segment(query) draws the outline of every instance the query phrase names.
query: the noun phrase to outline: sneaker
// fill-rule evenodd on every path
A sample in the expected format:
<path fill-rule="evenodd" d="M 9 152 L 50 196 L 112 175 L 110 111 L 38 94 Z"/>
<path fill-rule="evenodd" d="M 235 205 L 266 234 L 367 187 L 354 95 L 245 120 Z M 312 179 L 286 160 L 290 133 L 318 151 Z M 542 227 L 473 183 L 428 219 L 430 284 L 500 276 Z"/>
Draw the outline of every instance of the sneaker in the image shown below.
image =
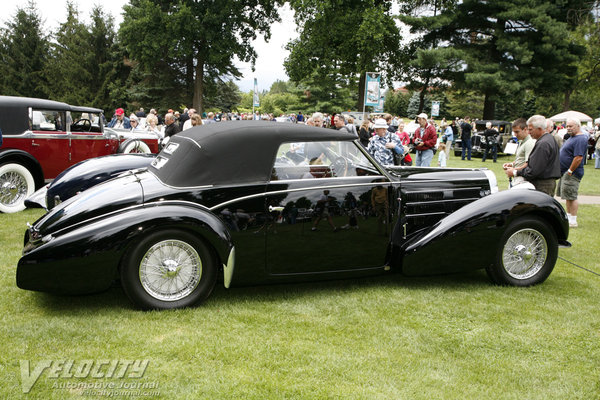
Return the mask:
<path fill-rule="evenodd" d="M 569 225 L 570 228 L 577 228 L 578 226 L 577 222 L 570 222 Z"/>

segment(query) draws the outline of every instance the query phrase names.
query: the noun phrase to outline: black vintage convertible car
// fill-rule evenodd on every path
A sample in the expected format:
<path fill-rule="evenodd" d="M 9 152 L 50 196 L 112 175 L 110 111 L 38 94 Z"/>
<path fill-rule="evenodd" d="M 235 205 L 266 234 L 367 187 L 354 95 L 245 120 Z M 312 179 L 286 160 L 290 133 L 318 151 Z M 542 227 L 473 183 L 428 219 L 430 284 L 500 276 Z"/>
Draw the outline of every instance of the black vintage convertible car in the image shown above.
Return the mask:
<path fill-rule="evenodd" d="M 300 125 L 242 121 L 201 126 L 175 135 L 158 156 L 135 160 L 150 165 L 125 172 L 76 194 L 65 197 L 48 212 L 27 229 L 23 253 L 17 268 L 17 285 L 23 289 L 72 294 L 102 291 L 118 279 L 127 295 L 142 309 L 163 309 L 190 306 L 206 299 L 219 279 L 226 286 L 299 281 L 398 273 L 409 275 L 445 274 L 485 268 L 494 283 L 527 286 L 545 281 L 555 265 L 559 245 L 569 246 L 567 217 L 560 203 L 538 191 L 516 190 L 498 192 L 494 174 L 486 169 L 446 169 L 415 167 L 381 167 L 350 134 Z M 87 162 L 71 171 L 74 179 L 101 164 L 108 170 L 112 164 Z"/>

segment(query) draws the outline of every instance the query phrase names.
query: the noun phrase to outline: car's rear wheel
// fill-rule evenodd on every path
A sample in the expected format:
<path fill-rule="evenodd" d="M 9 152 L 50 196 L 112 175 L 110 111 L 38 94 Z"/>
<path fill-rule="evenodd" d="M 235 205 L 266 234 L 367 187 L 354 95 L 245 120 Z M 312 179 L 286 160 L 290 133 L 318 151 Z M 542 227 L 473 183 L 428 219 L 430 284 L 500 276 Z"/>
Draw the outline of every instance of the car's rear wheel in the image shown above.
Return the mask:
<path fill-rule="evenodd" d="M 537 218 L 529 217 L 514 221 L 509 225 L 503 235 L 497 250 L 495 263 L 487 268 L 487 272 L 492 280 L 498 284 L 518 286 L 528 286 L 540 283 L 547 279 L 553 269 L 557 259 L 558 251 L 558 244 L 556 234 L 552 228 L 545 222 Z"/>
<path fill-rule="evenodd" d="M 0 212 L 7 213 L 12 213 L 22 211 L 25 207 L 24 200 L 35 192 L 35 182 L 32 174 L 25 166 L 15 163 L 7 163 L 0 166 Z"/>
<path fill-rule="evenodd" d="M 128 139 L 119 146 L 118 153 L 128 154 L 135 153 L 139 153 L 150 154 L 151 150 L 147 144 L 141 140 L 137 139 Z"/>
<path fill-rule="evenodd" d="M 187 232 L 175 230 L 166 230 L 151 234 L 136 244 L 126 257 L 121 267 L 121 283 L 127 295 L 135 304 L 144 309 L 169 309 L 186 307 L 198 304 L 209 296 L 215 285 L 217 274 L 216 264 L 210 251 L 203 242 Z"/>

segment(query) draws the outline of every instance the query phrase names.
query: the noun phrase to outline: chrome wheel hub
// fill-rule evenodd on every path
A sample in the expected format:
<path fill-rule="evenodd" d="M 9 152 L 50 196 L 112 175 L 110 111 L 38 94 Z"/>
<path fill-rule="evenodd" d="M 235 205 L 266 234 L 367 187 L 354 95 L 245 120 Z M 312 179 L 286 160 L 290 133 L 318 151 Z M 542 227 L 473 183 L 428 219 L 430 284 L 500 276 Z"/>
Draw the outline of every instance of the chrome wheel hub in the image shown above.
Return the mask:
<path fill-rule="evenodd" d="M 27 195 L 27 183 L 24 177 L 15 172 L 8 172 L 0 176 L 0 203 L 10 206 L 20 202 Z"/>
<path fill-rule="evenodd" d="M 513 278 L 522 280 L 530 278 L 538 273 L 542 268 L 545 263 L 548 256 L 548 249 L 546 241 L 543 235 L 538 230 L 528 228 L 517 231 L 510 236 L 504 246 L 502 256 L 502 264 L 507 273 Z"/>
<path fill-rule="evenodd" d="M 139 275 L 142 286 L 146 292 L 156 299 L 164 301 L 174 301 L 182 299 L 190 295 L 195 289 L 200 281 L 202 273 L 202 264 L 201 259 L 194 247 L 185 242 L 177 240 L 166 240 L 157 243 L 150 248 L 142 258 L 139 269 Z"/>

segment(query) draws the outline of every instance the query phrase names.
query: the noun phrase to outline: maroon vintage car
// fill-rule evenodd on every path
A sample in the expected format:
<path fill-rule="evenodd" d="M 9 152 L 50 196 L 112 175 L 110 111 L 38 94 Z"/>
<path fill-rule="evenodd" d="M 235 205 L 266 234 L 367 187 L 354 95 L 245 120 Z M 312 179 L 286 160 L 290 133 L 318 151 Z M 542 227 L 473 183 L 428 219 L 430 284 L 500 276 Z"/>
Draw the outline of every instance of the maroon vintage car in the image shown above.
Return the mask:
<path fill-rule="evenodd" d="M 24 200 L 37 189 L 53 179 L 62 171 L 72 165 L 90 158 L 116 153 L 124 148 L 121 138 L 113 132 L 104 132 L 102 109 L 72 106 L 61 102 L 32 98 L 0 96 L 0 129 L 2 133 L 2 144 L 0 148 L 0 212 L 9 213 L 24 210 Z M 153 149 L 157 152 L 157 140 L 154 139 Z"/>

